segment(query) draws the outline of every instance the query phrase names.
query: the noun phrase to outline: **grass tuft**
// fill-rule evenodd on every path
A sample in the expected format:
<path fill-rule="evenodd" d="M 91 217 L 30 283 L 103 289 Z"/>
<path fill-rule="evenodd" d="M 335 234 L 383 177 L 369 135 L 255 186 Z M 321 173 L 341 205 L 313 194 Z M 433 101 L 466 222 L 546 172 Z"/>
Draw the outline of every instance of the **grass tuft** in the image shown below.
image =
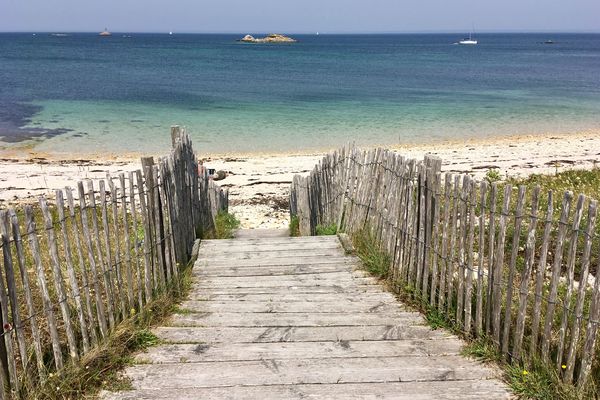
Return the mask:
<path fill-rule="evenodd" d="M 97 347 L 82 357 L 77 365 L 72 364 L 65 367 L 60 374 L 55 373 L 50 375 L 41 387 L 28 391 L 26 398 L 45 400 L 71 399 L 78 398 L 95 398 L 100 390 L 117 391 L 132 389 L 131 382 L 119 372 L 124 368 L 135 363 L 133 356 L 134 353 L 158 344 L 162 341 L 151 332 L 151 328 L 163 322 L 171 313 L 176 304 L 186 296 L 191 286 L 191 267 L 180 272 L 178 285 L 174 282 L 168 289 L 146 305 L 140 313 L 120 323 L 107 339 Z"/>
<path fill-rule="evenodd" d="M 485 362 L 500 361 L 502 358 L 500 353 L 496 347 L 491 340 L 485 337 L 481 337 L 474 340 L 469 343 L 463 348 L 461 353 L 462 355 L 472 357 Z"/>
<path fill-rule="evenodd" d="M 292 237 L 296 237 L 300 236 L 299 224 L 299 220 L 298 216 L 294 215 L 293 214 L 290 218 L 289 228 L 290 236 Z"/>
<path fill-rule="evenodd" d="M 450 328 L 449 324 L 444 313 L 440 313 L 438 309 L 432 307 L 428 307 L 425 311 L 425 315 L 427 323 L 433 330 L 442 329 L 446 328 L 446 329 Z"/>
<path fill-rule="evenodd" d="M 329 225 L 317 225 L 316 230 L 316 234 L 317 236 L 321 236 L 336 235 L 338 230 L 337 226 L 336 224 L 333 224 Z"/>
<path fill-rule="evenodd" d="M 368 228 L 365 228 L 353 235 L 353 244 L 356 250 L 356 254 L 360 258 L 368 272 L 380 278 L 387 278 L 391 264 L 391 257 L 380 248 L 371 232 Z"/>
<path fill-rule="evenodd" d="M 521 398 L 545 400 L 548 399 L 568 399 L 577 397 L 571 397 L 566 393 L 561 393 L 560 384 L 557 377 L 551 375 L 546 368 L 528 368 L 524 365 L 518 364 L 511 365 L 507 364 L 505 368 L 507 382 L 515 394 Z"/>
<path fill-rule="evenodd" d="M 234 237 L 235 230 L 239 228 L 241 222 L 234 216 L 236 215 L 223 211 L 219 211 L 215 219 L 214 239 L 229 239 Z"/>

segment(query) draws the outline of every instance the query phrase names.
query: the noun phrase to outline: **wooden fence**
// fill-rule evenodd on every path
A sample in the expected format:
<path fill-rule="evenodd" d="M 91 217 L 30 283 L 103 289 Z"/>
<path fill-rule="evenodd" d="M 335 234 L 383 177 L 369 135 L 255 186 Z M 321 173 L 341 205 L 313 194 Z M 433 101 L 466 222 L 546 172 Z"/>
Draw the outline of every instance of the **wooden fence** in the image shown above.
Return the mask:
<path fill-rule="evenodd" d="M 190 137 L 180 128 L 174 126 L 172 130 L 173 148 L 169 156 L 161 158 L 156 165 L 150 157 L 142 159 L 143 169 L 112 177 L 108 175 L 106 180 L 79 182 L 76 189 L 56 190 L 54 203 L 40 197 L 39 206 L 29 205 L 16 209 L 0 210 L 2 265 L 0 269 L 0 315 L 2 326 L 0 345 L 0 398 L 22 398 L 45 381 L 50 374 L 59 372 L 69 363 L 74 363 L 108 337 L 120 322 L 139 313 L 157 294 L 177 289 L 177 278 L 182 266 L 188 263 L 197 232 L 212 228 L 217 210 L 227 209 L 227 194 L 209 180 L 205 173 L 200 176 Z"/>
<path fill-rule="evenodd" d="M 298 218 L 301 235 L 315 235 L 318 225 L 334 225 L 351 235 L 371 235 L 392 261 L 387 277 L 397 290 L 406 290 L 428 308 L 437 310 L 468 337 L 489 337 L 509 360 L 527 363 L 534 359 L 552 363 L 565 382 L 577 384 L 581 389 L 590 379 L 599 380 L 599 352 L 597 336 L 600 313 L 600 278 L 589 284 L 590 270 L 598 277 L 600 256 L 600 229 L 596 223 L 597 202 L 580 194 L 575 200 L 572 193 L 541 193 L 540 188 L 513 187 L 509 184 L 478 182 L 468 175 L 440 174 L 441 160 L 430 156 L 419 162 L 382 149 L 365 152 L 354 148 L 344 148 L 325 157 L 307 177 L 294 176 L 290 194 L 291 214 Z"/>

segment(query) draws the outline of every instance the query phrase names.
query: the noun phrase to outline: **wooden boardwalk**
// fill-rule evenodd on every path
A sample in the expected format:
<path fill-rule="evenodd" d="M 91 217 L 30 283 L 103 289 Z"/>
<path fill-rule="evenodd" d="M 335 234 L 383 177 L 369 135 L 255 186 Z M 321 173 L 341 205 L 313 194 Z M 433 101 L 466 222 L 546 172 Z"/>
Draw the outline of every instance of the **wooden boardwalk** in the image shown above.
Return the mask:
<path fill-rule="evenodd" d="M 252 233 L 242 232 L 236 240 L 204 240 L 193 273 L 195 281 L 189 299 L 182 304 L 180 314 L 174 315 L 169 324 L 154 331 L 165 342 L 136 357 L 139 363 L 125 370 L 136 390 L 104 395 L 110 399 L 345 399 L 391 398 L 398 399 L 496 399 L 511 398 L 506 388 L 496 377 L 497 372 L 479 363 L 460 356 L 462 342 L 446 332 L 429 330 L 421 315 L 408 310 L 374 280 L 360 270 L 358 258 L 346 256 L 336 236 L 291 238 L 261 231 Z"/>

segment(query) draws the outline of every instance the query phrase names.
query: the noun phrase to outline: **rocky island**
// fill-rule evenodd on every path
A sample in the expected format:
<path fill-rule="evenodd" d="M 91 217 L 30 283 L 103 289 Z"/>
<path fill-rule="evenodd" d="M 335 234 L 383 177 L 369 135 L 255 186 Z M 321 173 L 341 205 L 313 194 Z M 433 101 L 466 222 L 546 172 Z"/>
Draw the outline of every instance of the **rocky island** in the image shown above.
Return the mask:
<path fill-rule="evenodd" d="M 292 43 L 296 42 L 296 40 L 287 36 L 280 34 L 270 34 L 263 38 L 256 38 L 251 35 L 247 35 L 243 38 L 239 40 L 242 42 L 253 43 Z"/>

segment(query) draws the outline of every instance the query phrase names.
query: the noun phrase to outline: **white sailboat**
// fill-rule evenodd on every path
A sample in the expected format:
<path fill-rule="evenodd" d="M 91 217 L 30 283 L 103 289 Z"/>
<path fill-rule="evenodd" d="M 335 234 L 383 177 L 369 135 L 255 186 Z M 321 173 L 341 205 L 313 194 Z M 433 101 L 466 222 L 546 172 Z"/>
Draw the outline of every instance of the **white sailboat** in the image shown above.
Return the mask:
<path fill-rule="evenodd" d="M 463 45 L 477 45 L 478 43 L 478 41 L 472 38 L 472 32 L 469 33 L 469 38 L 464 38 L 464 39 L 459 41 L 458 44 Z"/>

